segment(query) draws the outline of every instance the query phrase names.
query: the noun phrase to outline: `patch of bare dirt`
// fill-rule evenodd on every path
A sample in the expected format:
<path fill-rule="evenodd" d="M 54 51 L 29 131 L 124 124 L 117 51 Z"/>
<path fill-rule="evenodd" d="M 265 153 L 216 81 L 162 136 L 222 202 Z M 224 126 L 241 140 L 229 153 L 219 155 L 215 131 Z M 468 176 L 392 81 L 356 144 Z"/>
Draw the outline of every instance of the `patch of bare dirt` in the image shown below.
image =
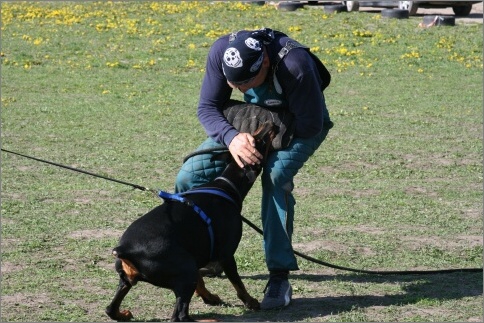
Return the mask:
<path fill-rule="evenodd" d="M 77 239 L 99 239 L 109 237 L 119 237 L 122 235 L 123 231 L 119 230 L 109 229 L 90 229 L 86 230 L 73 231 L 66 237 L 70 238 Z"/>
<path fill-rule="evenodd" d="M 294 245 L 294 249 L 301 252 L 305 253 L 309 253 L 313 251 L 318 251 L 325 250 L 335 252 L 341 252 L 347 249 L 347 246 L 342 244 L 336 243 L 334 241 L 326 240 L 314 240 L 316 241 L 312 241 L 301 243 L 295 243 Z"/>
<path fill-rule="evenodd" d="M 49 304 L 53 304 L 53 302 L 48 295 L 44 293 L 39 294 L 19 293 L 9 295 L 2 295 L 1 302 L 2 300 L 2 306 L 17 306 L 21 305 L 27 308 L 37 308 L 48 307 Z"/>
<path fill-rule="evenodd" d="M 26 268 L 28 266 L 24 265 L 15 264 L 8 262 L 2 262 L 1 266 L 1 270 L 2 276 L 5 274 L 13 272 L 20 271 Z"/>
<path fill-rule="evenodd" d="M 471 247 L 475 247 L 479 246 L 483 244 L 483 237 L 475 235 L 462 235 L 454 237 L 454 240 L 445 240 L 440 237 L 436 236 L 421 237 L 411 236 L 399 236 L 398 238 L 404 243 L 407 248 L 414 250 L 422 248 L 422 246 L 442 247 L 444 246 L 447 248 Z"/>
<path fill-rule="evenodd" d="M 336 228 L 336 232 L 346 233 L 349 232 L 355 231 L 364 233 L 369 234 L 377 235 L 386 233 L 385 232 L 385 231 L 377 227 L 372 226 L 368 225 L 362 225 L 358 226 L 343 226 Z"/>

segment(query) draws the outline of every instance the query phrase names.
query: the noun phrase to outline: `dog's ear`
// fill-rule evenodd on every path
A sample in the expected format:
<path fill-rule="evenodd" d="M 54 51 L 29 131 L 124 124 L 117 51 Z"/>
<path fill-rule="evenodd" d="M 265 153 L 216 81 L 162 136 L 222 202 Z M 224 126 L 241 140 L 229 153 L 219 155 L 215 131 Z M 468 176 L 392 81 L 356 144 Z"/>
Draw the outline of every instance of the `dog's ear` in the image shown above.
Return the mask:
<path fill-rule="evenodd" d="M 211 162 L 216 161 L 223 161 L 227 163 L 231 162 L 233 158 L 232 157 L 231 153 L 229 151 L 225 151 L 223 152 L 217 153 L 212 156 L 210 160 Z"/>

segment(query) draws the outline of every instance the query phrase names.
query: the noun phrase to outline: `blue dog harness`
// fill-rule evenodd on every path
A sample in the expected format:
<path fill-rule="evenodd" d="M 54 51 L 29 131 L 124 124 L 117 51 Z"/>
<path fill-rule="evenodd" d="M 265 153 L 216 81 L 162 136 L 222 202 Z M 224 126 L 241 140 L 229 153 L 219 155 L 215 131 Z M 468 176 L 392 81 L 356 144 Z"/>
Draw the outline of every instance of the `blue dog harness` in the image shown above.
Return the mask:
<path fill-rule="evenodd" d="M 211 218 L 198 206 L 191 201 L 191 200 L 184 197 L 186 195 L 203 193 L 208 194 L 216 195 L 224 198 L 231 202 L 237 206 L 237 203 L 227 194 L 223 191 L 217 188 L 195 188 L 188 191 L 182 193 L 174 194 L 166 192 L 160 190 L 158 193 L 159 197 L 166 201 L 171 200 L 180 202 L 193 208 L 193 209 L 207 226 L 208 231 L 210 239 L 210 260 L 213 260 L 214 240 L 214 234 L 213 229 L 211 223 Z"/>

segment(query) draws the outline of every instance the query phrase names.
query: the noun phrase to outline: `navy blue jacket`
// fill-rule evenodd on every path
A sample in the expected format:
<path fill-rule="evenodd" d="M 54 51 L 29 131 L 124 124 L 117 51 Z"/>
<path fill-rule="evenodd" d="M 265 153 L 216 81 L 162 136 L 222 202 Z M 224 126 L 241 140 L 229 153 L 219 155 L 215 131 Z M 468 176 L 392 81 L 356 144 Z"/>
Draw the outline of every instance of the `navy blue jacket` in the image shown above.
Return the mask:
<path fill-rule="evenodd" d="M 306 49 L 294 47 L 278 65 L 276 76 L 283 90 L 289 111 L 293 113 L 295 125 L 294 137 L 308 138 L 317 135 L 323 128 L 323 123 L 330 121 L 321 89 L 322 81 L 315 63 Z M 226 119 L 222 112 L 222 108 L 231 97 L 233 89 L 228 85 L 222 69 L 222 61 L 224 52 L 228 45 L 229 35 L 225 35 L 215 41 L 209 52 L 206 65 L 206 72 L 202 84 L 197 115 L 207 134 L 216 141 L 228 146 L 238 132 Z M 277 61 L 277 54 L 290 38 L 285 35 L 277 34 L 275 40 L 269 44 L 265 45 L 272 65 Z M 268 72 L 268 77 L 272 72 Z"/>

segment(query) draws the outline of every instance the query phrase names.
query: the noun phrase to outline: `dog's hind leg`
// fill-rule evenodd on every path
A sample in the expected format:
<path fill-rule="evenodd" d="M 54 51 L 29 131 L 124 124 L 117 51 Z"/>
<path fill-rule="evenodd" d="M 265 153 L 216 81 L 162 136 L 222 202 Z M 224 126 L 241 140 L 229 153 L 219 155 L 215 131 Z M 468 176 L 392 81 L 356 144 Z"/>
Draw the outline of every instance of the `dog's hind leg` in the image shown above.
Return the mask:
<path fill-rule="evenodd" d="M 118 286 L 113 299 L 110 305 L 106 309 L 106 314 L 112 319 L 118 321 L 128 321 L 133 318 L 132 313 L 128 310 L 120 311 L 120 306 L 124 298 L 130 290 L 132 286 L 137 282 L 134 280 L 134 276 L 128 276 L 134 272 L 132 270 L 128 275 L 124 269 L 129 267 L 125 262 L 118 258 L 115 264 L 116 269 L 120 277 Z M 131 269 L 135 270 L 134 267 Z"/>
<path fill-rule="evenodd" d="M 236 262 L 233 256 L 232 257 L 225 259 L 222 263 L 223 268 L 226 275 L 234 287 L 237 293 L 238 298 L 242 301 L 247 308 L 254 310 L 260 309 L 260 303 L 248 293 L 238 273 L 237 269 Z"/>
<path fill-rule="evenodd" d="M 198 296 L 200 296 L 205 304 L 214 305 L 218 305 L 222 304 L 222 301 L 218 295 L 210 293 L 206 288 L 205 285 L 202 274 L 200 272 L 195 292 Z"/>
<path fill-rule="evenodd" d="M 132 285 L 121 276 L 119 284 L 114 297 L 110 305 L 106 307 L 106 314 L 112 319 L 118 321 L 128 321 L 133 318 L 132 313 L 128 310 L 120 311 L 120 306 L 122 301 L 129 291 L 131 289 Z"/>

